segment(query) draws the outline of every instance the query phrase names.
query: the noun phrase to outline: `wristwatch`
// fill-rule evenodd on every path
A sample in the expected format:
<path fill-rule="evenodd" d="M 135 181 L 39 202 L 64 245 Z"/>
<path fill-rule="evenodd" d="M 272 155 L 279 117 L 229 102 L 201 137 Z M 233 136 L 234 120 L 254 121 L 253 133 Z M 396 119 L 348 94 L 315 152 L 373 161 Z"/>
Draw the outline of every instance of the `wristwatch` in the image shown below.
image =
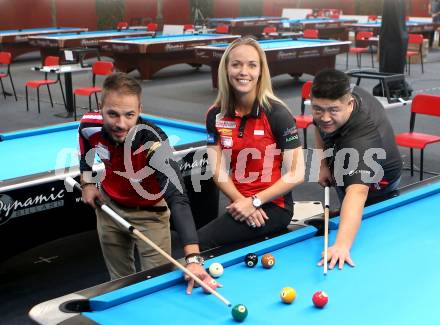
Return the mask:
<path fill-rule="evenodd" d="M 188 264 L 195 263 L 203 266 L 205 261 L 203 257 L 201 255 L 197 254 L 193 253 L 195 254 L 190 254 L 185 257 L 185 261 L 187 265 Z"/>
<path fill-rule="evenodd" d="M 253 195 L 252 198 L 252 205 L 257 209 L 261 207 L 262 203 L 262 201 L 255 195 Z"/>

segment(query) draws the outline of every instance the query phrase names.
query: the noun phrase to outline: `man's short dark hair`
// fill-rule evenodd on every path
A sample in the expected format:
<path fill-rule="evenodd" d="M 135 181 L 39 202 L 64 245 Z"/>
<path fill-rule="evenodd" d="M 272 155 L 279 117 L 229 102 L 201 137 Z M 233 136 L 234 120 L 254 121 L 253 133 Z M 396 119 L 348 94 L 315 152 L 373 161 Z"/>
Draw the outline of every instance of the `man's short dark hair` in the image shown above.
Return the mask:
<path fill-rule="evenodd" d="M 130 76 L 125 73 L 119 72 L 115 72 L 117 73 L 113 73 L 106 78 L 103 83 L 103 89 L 101 98 L 101 102 L 104 103 L 106 96 L 108 92 L 116 92 L 125 95 L 134 95 L 138 97 L 140 102 L 142 89 L 138 82 L 134 78 Z"/>
<path fill-rule="evenodd" d="M 338 99 L 342 97 L 350 92 L 350 79 L 344 72 L 334 69 L 326 69 L 319 72 L 314 78 L 311 90 L 311 96 L 315 98 L 320 98 L 334 100 Z"/>

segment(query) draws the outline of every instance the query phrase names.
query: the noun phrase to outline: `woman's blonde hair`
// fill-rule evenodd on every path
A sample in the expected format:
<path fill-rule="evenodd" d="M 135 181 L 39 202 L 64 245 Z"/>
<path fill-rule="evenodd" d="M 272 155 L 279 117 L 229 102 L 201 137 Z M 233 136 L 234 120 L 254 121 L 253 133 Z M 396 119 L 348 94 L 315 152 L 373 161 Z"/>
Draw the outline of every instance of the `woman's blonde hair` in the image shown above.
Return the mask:
<path fill-rule="evenodd" d="M 221 114 L 232 116 L 235 112 L 235 99 L 232 88 L 229 82 L 227 71 L 227 68 L 230 52 L 235 48 L 242 45 L 249 45 L 256 49 L 259 55 L 260 61 L 260 74 L 257 86 L 257 92 L 256 99 L 261 107 L 269 111 L 271 108 L 271 102 L 276 102 L 286 107 L 286 105 L 277 97 L 273 93 L 270 74 L 265 53 L 264 52 L 257 41 L 250 37 L 245 37 L 234 40 L 226 49 L 220 61 L 218 72 L 218 93 L 214 105 L 221 108 Z"/>

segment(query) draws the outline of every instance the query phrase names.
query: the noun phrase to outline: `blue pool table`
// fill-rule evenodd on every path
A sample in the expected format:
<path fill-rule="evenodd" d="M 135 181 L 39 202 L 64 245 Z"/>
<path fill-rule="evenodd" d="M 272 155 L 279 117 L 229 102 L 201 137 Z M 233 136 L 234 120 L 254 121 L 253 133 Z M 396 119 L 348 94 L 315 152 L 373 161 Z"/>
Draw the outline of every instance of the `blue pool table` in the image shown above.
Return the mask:
<path fill-rule="evenodd" d="M 87 28 L 63 27 L 45 27 L 43 28 L 17 29 L 13 30 L 0 30 L 0 51 L 6 51 L 11 52 L 13 58 L 25 53 L 31 52 L 36 50 L 36 48 L 30 45 L 28 37 L 38 35 L 56 34 L 71 33 L 84 32 L 88 30 Z"/>
<path fill-rule="evenodd" d="M 131 29 L 117 29 L 111 30 L 88 31 L 84 32 L 43 35 L 33 36 L 29 37 L 29 42 L 31 45 L 40 49 L 42 60 L 49 55 L 55 55 L 60 56 L 62 49 L 67 48 L 90 47 L 98 48 L 101 40 L 125 37 L 130 37 L 152 35 L 155 33 L 153 32 L 145 30 Z M 111 56 L 111 53 L 102 53 L 102 55 Z"/>
<path fill-rule="evenodd" d="M 350 19 L 344 19 L 340 18 L 336 19 L 322 17 L 320 18 L 296 19 L 287 19 L 276 22 L 275 21 L 278 31 L 288 31 L 292 32 L 298 31 L 302 31 L 306 29 L 315 29 L 319 30 L 319 38 L 328 39 L 348 40 L 349 25 L 357 22 L 356 20 Z"/>
<path fill-rule="evenodd" d="M 407 32 L 415 34 L 423 34 L 424 38 L 428 39 L 432 37 L 432 31 L 436 30 L 439 26 L 438 23 L 419 21 L 412 20 L 408 20 L 406 23 Z M 380 31 L 381 25 L 381 21 L 374 21 L 376 22 L 358 23 L 349 25 L 351 31 L 352 29 L 356 33 L 360 31 L 366 31 L 373 32 L 374 35 L 378 35 Z M 355 46 L 367 46 L 368 44 L 367 42 L 357 41 Z"/>
<path fill-rule="evenodd" d="M 270 71 L 271 77 L 286 73 L 298 78 L 301 74 L 306 73 L 313 75 L 325 68 L 335 68 L 336 54 L 347 53 L 351 42 L 347 41 L 342 41 L 318 39 L 306 39 L 301 38 L 297 39 L 284 39 L 260 40 L 259 42 L 266 55 Z M 214 45 L 196 47 L 196 55 L 202 63 L 210 65 L 212 74 L 212 84 L 215 89 L 217 86 L 218 68 L 220 60 L 228 44 L 218 44 Z"/>
<path fill-rule="evenodd" d="M 263 31 L 264 27 L 271 25 L 271 23 L 279 21 L 284 18 L 280 17 L 268 16 L 244 16 L 242 17 L 236 17 L 214 18 L 208 18 L 207 21 L 208 27 L 214 28 L 220 25 L 224 25 L 228 26 L 228 32 L 232 34 L 236 34 L 244 36 L 247 35 L 252 35 L 260 37 Z"/>
<path fill-rule="evenodd" d="M 151 79 L 154 74 L 165 67 L 177 64 L 185 63 L 197 67 L 202 63 L 195 57 L 194 48 L 197 46 L 231 42 L 239 37 L 239 35 L 217 34 L 180 34 L 176 35 L 169 35 L 150 37 L 139 37 L 116 39 L 102 42 L 100 46 L 102 51 L 106 53 L 111 53 L 116 67 L 119 71 L 128 72 L 136 69 L 140 72 L 141 79 Z"/>
<path fill-rule="evenodd" d="M 240 303 L 248 306 L 249 314 L 244 323 L 253 324 L 366 324 L 440 324 L 440 315 L 437 311 L 440 283 L 438 279 L 440 260 L 440 225 L 438 209 L 440 202 L 440 179 L 436 178 L 410 189 L 404 190 L 400 195 L 365 208 L 361 227 L 351 254 L 357 267 L 344 266 L 343 270 L 330 270 L 324 277 L 322 268 L 316 266 L 323 248 L 323 237 L 317 235 L 317 228 L 306 226 L 295 231 L 214 257 L 207 261 L 207 267 L 213 262 L 221 262 L 225 268 L 224 273 L 219 279 L 223 287 L 217 290 L 234 305 Z M 72 324 L 233 324 L 230 308 L 211 295 L 204 294 L 201 289 L 196 289 L 190 297 L 185 294 L 185 285 L 180 271 L 173 271 L 152 278 L 146 273 L 141 273 L 113 282 L 107 283 L 48 301 L 34 307 L 30 312 L 31 318 L 41 324 L 61 323 Z M 243 262 L 244 256 L 252 251 L 261 258 L 262 254 L 270 252 L 277 261 L 272 269 L 265 269 L 259 264 L 254 268 L 247 268 Z M 322 309 L 314 308 L 311 296 L 318 290 L 324 290 L 329 295 L 329 303 Z M 282 303 L 279 296 L 280 290 L 287 286 L 293 287 L 297 293 L 297 299 L 290 305 Z M 330 242 L 334 240 L 339 221 L 336 217 L 331 221 Z"/>
<path fill-rule="evenodd" d="M 78 122 L 72 122 L 43 128 L 0 134 L 0 203 L 0 247 L 9 247 L 0 251 L 0 258 L 31 247 L 39 243 L 64 236 L 69 232 L 73 233 L 86 229 L 85 223 L 93 225 L 93 219 L 83 210 L 89 207 L 79 203 L 79 197 L 71 193 L 66 193 L 62 179 L 69 175 L 75 177 L 79 176 L 78 161 Z M 193 193 L 190 180 L 191 173 L 200 173 L 205 171 L 207 160 L 193 161 L 194 151 L 199 150 L 204 153 L 205 148 L 206 132 L 204 126 L 187 122 L 149 116 L 143 116 L 160 126 L 168 135 L 171 143 L 176 151 L 176 156 L 182 159 L 181 169 L 189 191 L 190 199 L 192 194 L 195 198 L 205 193 Z M 207 199 L 198 201 L 206 211 L 213 211 L 211 219 L 217 216 L 216 196 L 218 192 L 212 180 L 203 181 L 202 187 L 207 188 L 206 192 L 212 193 L 214 202 Z M 200 224 L 208 222 L 208 213 L 197 212 L 197 208 L 193 211 Z M 70 223 L 70 227 L 61 227 L 66 219 L 59 217 L 66 215 L 67 219 L 71 213 L 75 213 L 75 222 Z M 25 240 L 16 241 L 18 231 L 25 231 L 30 236 Z M 102 166 L 97 163 L 97 171 L 102 170 Z M 35 237 L 34 241 L 30 237 Z"/>

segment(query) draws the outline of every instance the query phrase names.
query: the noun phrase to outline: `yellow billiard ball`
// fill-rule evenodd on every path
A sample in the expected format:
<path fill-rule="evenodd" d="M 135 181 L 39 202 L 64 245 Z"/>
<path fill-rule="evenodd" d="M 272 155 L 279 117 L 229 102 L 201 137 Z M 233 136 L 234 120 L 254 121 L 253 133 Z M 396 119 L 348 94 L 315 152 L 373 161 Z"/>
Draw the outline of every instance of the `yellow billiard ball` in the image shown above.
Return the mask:
<path fill-rule="evenodd" d="M 285 303 L 288 304 L 292 303 L 295 300 L 296 296 L 296 292 L 293 288 L 289 287 L 286 287 L 281 290 L 280 295 L 281 300 Z"/>

